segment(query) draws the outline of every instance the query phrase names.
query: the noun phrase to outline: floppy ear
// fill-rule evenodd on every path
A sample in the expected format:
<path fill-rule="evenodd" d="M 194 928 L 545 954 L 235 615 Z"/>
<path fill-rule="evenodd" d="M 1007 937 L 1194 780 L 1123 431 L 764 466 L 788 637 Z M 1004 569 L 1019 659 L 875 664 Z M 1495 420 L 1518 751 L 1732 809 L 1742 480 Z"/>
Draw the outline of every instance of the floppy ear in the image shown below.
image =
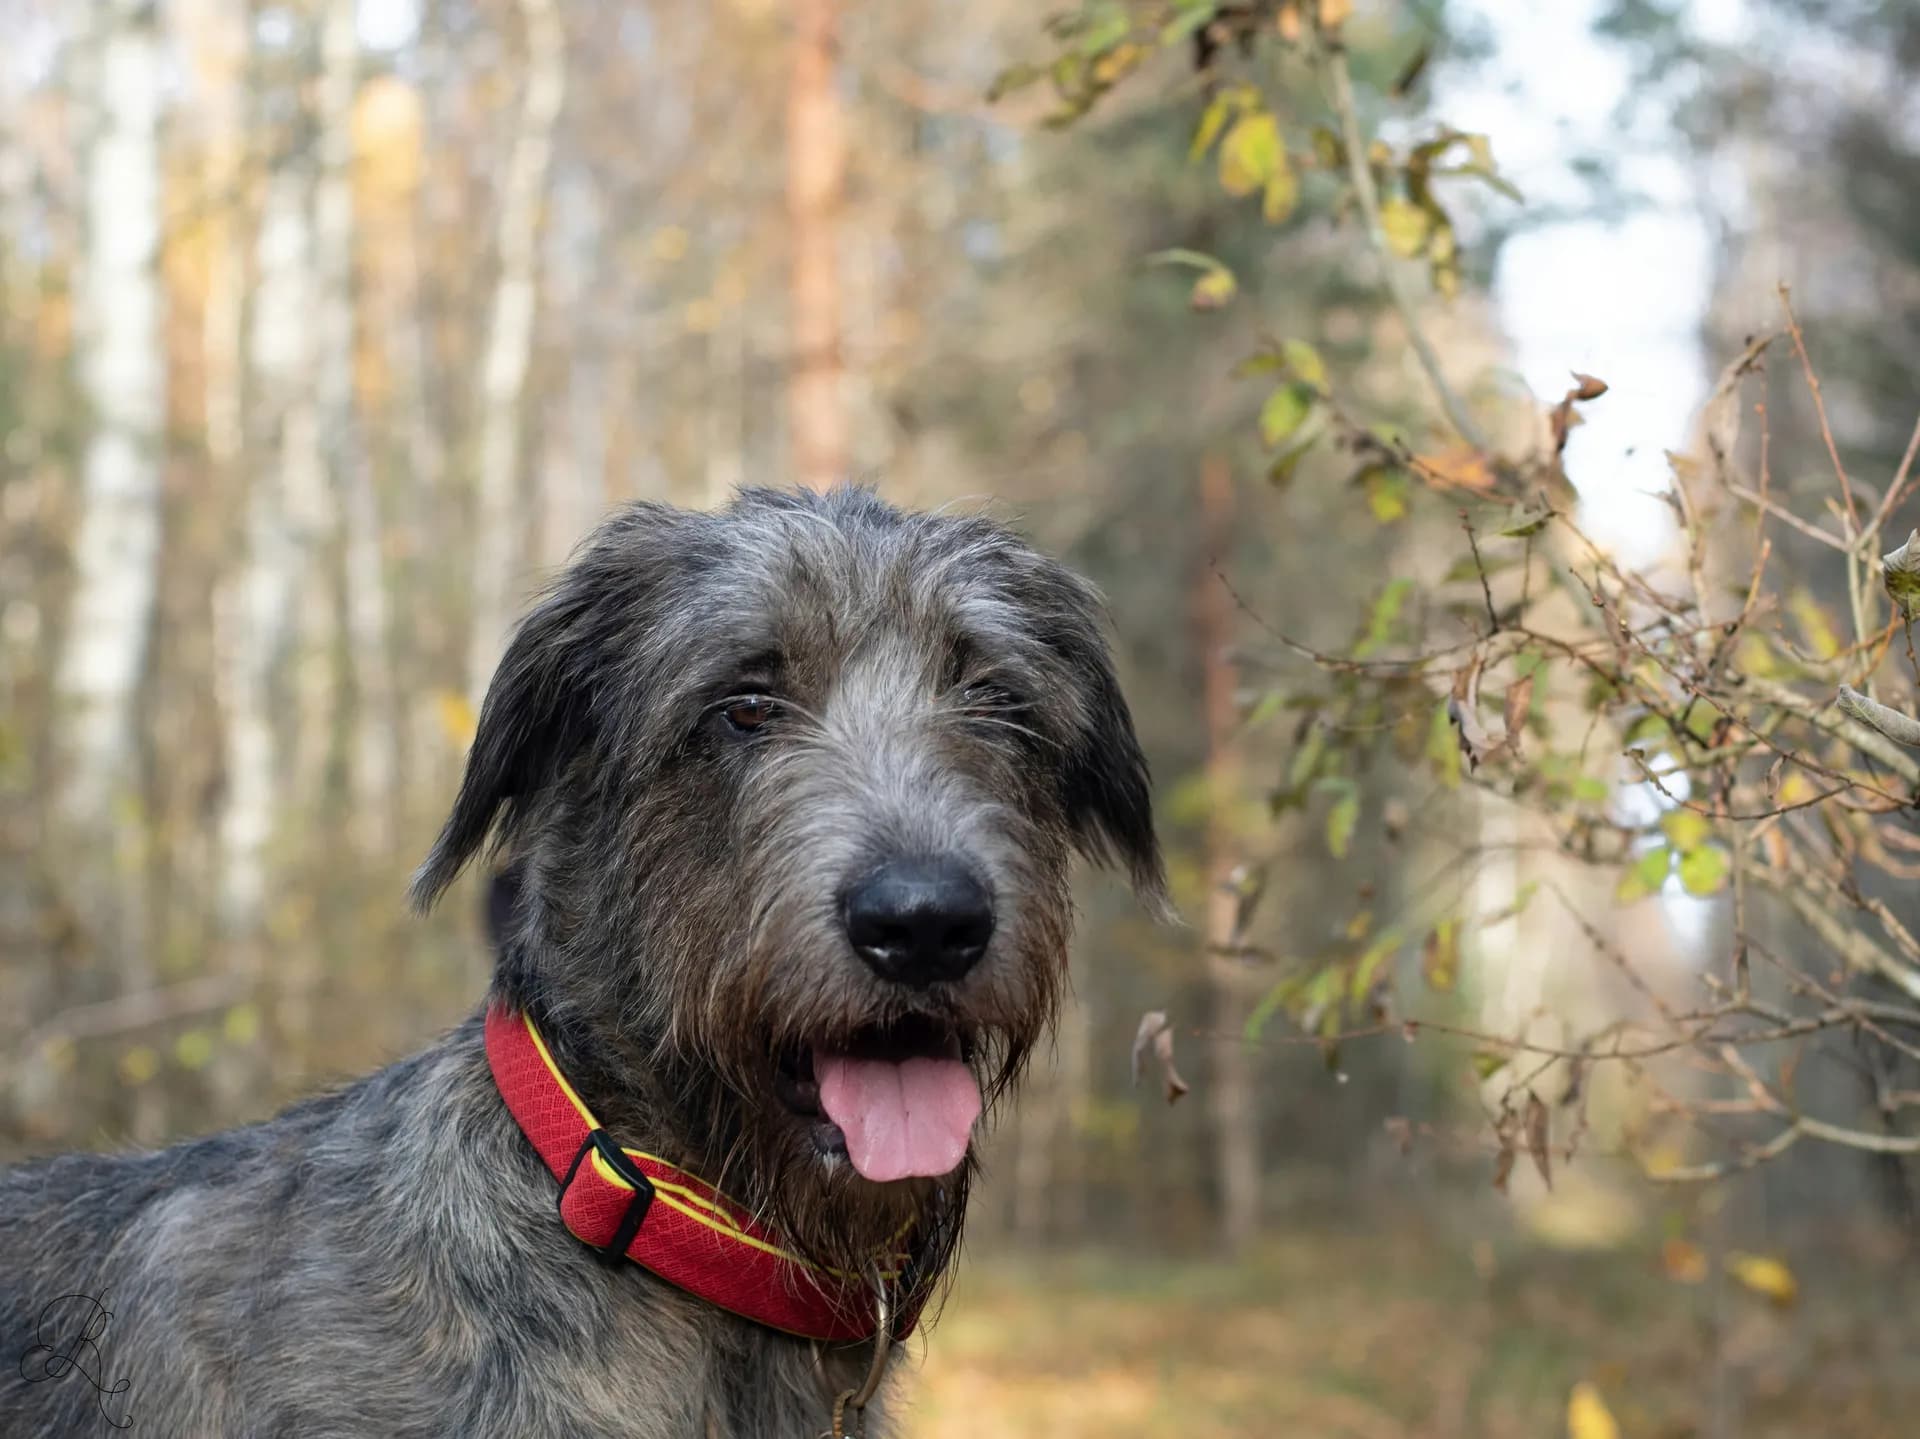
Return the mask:
<path fill-rule="evenodd" d="M 1075 659 L 1089 683 L 1087 721 L 1068 746 L 1063 771 L 1063 792 L 1067 814 L 1081 852 L 1094 862 L 1124 866 L 1136 894 L 1158 919 L 1173 920 L 1151 806 L 1149 769 L 1134 729 L 1132 718 L 1104 644 L 1099 641 Z"/>
<path fill-rule="evenodd" d="M 1078 849 L 1092 862 L 1125 868 L 1135 893 L 1159 920 L 1177 919 L 1168 899 L 1164 868 L 1153 820 L 1148 766 L 1136 735 L 1130 710 L 1120 687 L 1106 638 L 1107 618 L 1104 602 L 1093 585 L 1062 565 L 1043 560 L 1039 581 L 1047 643 L 1065 664 L 1079 694 L 1060 768 L 1061 800 Z"/>
<path fill-rule="evenodd" d="M 497 821 L 510 830 L 517 811 L 552 780 L 585 743 L 591 730 L 584 629 L 586 590 L 576 570 L 569 572 L 519 626 L 489 684 L 455 804 L 430 853 L 413 876 L 410 893 L 415 910 L 425 912 L 487 841 Z"/>

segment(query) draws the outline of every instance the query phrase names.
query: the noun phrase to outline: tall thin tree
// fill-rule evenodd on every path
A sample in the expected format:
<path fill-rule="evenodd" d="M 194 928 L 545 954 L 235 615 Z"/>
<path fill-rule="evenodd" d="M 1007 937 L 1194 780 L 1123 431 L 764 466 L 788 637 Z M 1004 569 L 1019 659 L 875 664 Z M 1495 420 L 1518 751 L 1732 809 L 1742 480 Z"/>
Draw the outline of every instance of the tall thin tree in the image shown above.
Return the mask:
<path fill-rule="evenodd" d="M 510 621 L 524 546 L 518 493 L 526 380 L 532 349 L 538 285 L 539 223 L 551 167 L 555 128 L 566 95 L 565 37 L 556 0 L 520 0 L 527 56 L 520 112 L 499 201 L 496 236 L 498 270 L 481 373 L 481 428 L 468 678 L 469 695 L 476 708 L 483 696 Z"/>
<path fill-rule="evenodd" d="M 840 0 L 795 0 L 787 121 L 787 197 L 791 253 L 790 292 L 789 429 L 793 477 L 810 488 L 825 488 L 845 477 L 849 456 L 848 420 L 844 393 L 841 327 L 840 226 L 846 164 L 846 141 L 835 77 L 840 25 Z"/>

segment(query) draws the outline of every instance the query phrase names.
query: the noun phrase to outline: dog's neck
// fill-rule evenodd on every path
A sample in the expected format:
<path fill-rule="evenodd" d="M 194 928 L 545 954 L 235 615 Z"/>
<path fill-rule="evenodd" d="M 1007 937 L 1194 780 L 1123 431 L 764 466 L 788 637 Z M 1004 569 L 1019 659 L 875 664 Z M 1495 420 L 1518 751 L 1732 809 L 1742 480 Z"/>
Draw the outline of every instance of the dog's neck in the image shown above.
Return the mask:
<path fill-rule="evenodd" d="M 433 1129 L 449 1146 L 448 1162 L 470 1169 L 477 1160 L 493 1178 L 484 1190 L 451 1192 L 443 1184 L 418 1198 L 424 1211 L 445 1210 L 441 1220 L 457 1229 L 481 1229 L 480 1220 L 460 1218 L 461 1205 L 485 1203 L 488 1222 L 515 1236 L 512 1266 L 533 1299 L 576 1316 L 599 1316 L 588 1327 L 607 1336 L 607 1348 L 617 1353 L 629 1342 L 646 1353 L 652 1387 L 663 1392 L 704 1396 L 705 1413 L 679 1416 L 661 1434 L 692 1434 L 698 1439 L 812 1439 L 827 1427 L 834 1396 L 861 1383 L 872 1353 L 867 1344 L 827 1345 L 785 1335 L 702 1301 L 628 1262 L 603 1259 L 567 1233 L 555 1211 L 556 1183 L 519 1129 L 494 1086 L 477 1018 L 448 1038 L 447 1093 L 421 1098 L 440 1112 Z M 673 1385 L 661 1365 L 684 1365 L 689 1383 Z M 867 1434 L 885 1434 L 878 1404 L 868 1415 Z M 610 1390 L 618 1387 L 618 1374 L 607 1376 Z"/>

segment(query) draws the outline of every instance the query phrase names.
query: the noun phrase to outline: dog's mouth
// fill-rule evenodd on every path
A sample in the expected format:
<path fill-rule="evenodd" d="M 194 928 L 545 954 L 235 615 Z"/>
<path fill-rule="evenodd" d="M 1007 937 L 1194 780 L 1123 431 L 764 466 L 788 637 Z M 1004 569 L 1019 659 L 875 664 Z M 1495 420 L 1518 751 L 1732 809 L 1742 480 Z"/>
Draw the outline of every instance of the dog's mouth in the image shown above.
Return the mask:
<path fill-rule="evenodd" d="M 949 1174 L 964 1161 L 983 1098 L 970 1063 L 973 1040 L 961 1031 L 930 1018 L 910 1017 L 882 1026 L 863 1027 L 844 1038 L 791 1047 L 777 1056 L 773 1091 L 782 1104 L 797 1117 L 810 1122 L 813 1142 L 823 1155 L 844 1155 L 859 1174 L 876 1183 Z"/>

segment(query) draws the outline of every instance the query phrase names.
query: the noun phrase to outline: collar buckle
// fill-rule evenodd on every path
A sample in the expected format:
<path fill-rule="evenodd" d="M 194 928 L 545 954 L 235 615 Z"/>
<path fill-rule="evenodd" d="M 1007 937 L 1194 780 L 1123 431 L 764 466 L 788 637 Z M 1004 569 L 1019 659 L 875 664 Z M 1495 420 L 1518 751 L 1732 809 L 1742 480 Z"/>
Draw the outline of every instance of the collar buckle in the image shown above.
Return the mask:
<path fill-rule="evenodd" d="M 565 1224 L 565 1200 L 578 1171 L 590 1152 L 597 1152 L 607 1167 L 633 1188 L 633 1195 L 612 1237 L 603 1246 L 581 1239 L 607 1260 L 624 1260 L 654 1200 L 654 1184 L 604 1128 L 594 1128 L 586 1136 L 560 1184 L 556 1205 Z"/>

